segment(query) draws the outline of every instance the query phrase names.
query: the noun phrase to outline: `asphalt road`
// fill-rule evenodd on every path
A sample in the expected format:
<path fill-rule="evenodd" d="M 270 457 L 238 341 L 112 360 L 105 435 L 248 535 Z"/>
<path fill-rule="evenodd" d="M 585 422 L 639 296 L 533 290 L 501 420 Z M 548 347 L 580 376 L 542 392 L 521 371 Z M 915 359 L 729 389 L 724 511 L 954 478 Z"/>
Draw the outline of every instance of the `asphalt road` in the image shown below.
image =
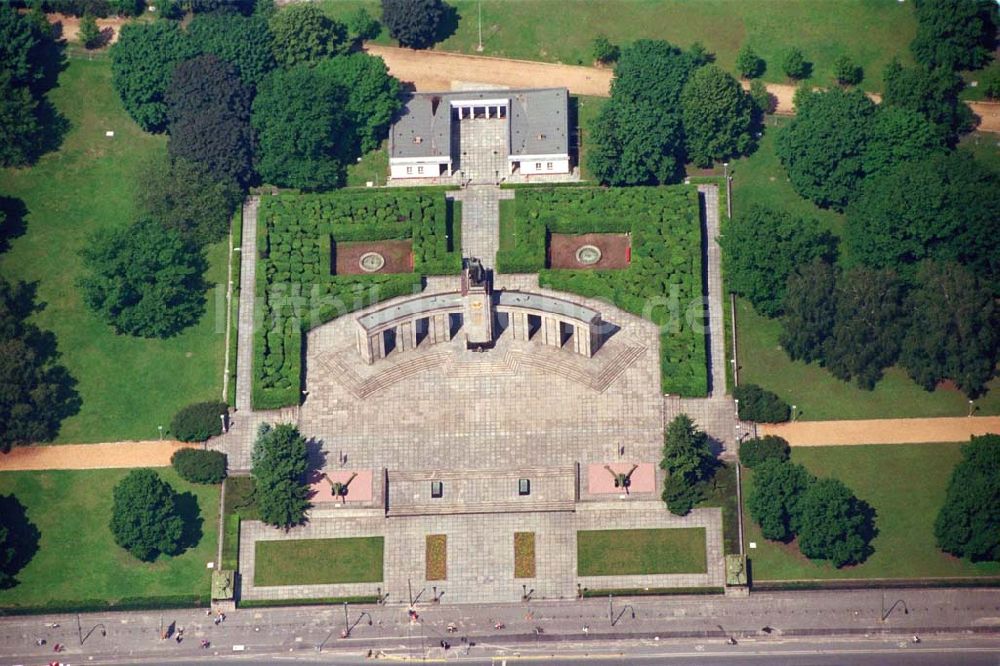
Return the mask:
<path fill-rule="evenodd" d="M 0 617 L 0 664 L 38 664 L 57 658 L 70 663 L 161 663 L 166 661 L 236 657 L 273 663 L 280 655 L 292 659 L 357 662 L 371 651 L 393 658 L 445 658 L 450 661 L 467 652 L 477 660 L 517 659 L 516 655 L 543 655 L 546 662 L 592 654 L 608 663 L 620 663 L 623 651 L 632 663 L 648 653 L 654 662 L 667 645 L 675 658 L 704 662 L 704 653 L 719 659 L 735 655 L 751 664 L 759 651 L 771 658 L 774 651 L 796 650 L 787 663 L 861 663 L 852 656 L 809 662 L 817 641 L 861 645 L 863 655 L 878 647 L 876 663 L 885 663 L 900 650 L 908 654 L 929 653 L 943 638 L 945 651 L 926 663 L 942 663 L 942 657 L 970 644 L 994 651 L 961 653 L 972 658 L 988 655 L 987 663 L 1000 665 L 1000 590 L 939 589 L 774 593 L 757 593 L 748 598 L 702 597 L 647 597 L 614 599 L 611 609 L 607 599 L 558 602 L 533 602 L 495 606 L 417 604 L 418 621 L 410 622 L 406 605 L 351 606 L 346 610 L 351 636 L 340 638 L 345 626 L 344 607 L 244 609 L 231 613 L 222 625 L 215 626 L 204 610 L 189 610 L 81 615 L 78 628 L 76 615 Z M 183 642 L 160 639 L 160 624 L 176 623 L 185 628 Z M 58 656 L 51 648 L 56 642 L 67 646 Z M 909 642 L 914 634 L 922 636 L 921 644 Z M 34 643 L 42 637 L 48 642 L 41 648 Z M 211 642 L 208 649 L 199 647 L 202 639 Z M 451 644 L 448 652 L 441 648 L 441 640 Z M 44 626 L 57 621 L 58 629 Z"/>

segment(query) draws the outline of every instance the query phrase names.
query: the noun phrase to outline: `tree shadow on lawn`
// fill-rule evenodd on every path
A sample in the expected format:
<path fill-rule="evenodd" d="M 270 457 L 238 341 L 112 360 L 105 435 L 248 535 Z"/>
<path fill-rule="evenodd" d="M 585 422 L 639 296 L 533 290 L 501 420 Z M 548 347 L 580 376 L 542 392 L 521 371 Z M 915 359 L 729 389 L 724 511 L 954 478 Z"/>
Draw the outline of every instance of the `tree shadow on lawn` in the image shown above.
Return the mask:
<path fill-rule="evenodd" d="M 452 6 L 445 4 L 443 13 L 436 29 L 434 39 L 434 44 L 439 43 L 454 35 L 457 31 L 461 18 L 456 8 Z"/>
<path fill-rule="evenodd" d="M 10 559 L 0 558 L 0 589 L 10 589 L 20 584 L 15 577 L 33 558 L 39 549 L 40 531 L 28 518 L 26 509 L 16 496 L 12 495 L 0 495 L 0 527 L 7 532 L 0 540 L 0 551 L 12 553 Z"/>
<path fill-rule="evenodd" d="M 197 496 L 189 492 L 179 493 L 175 496 L 175 504 L 177 511 L 185 524 L 175 556 L 181 554 L 186 550 L 196 547 L 200 542 L 203 536 L 203 526 L 204 520 L 201 516 L 200 508 Z"/>
<path fill-rule="evenodd" d="M 0 196 L 0 215 L 4 216 L 0 227 L 0 253 L 5 252 L 10 248 L 10 240 L 19 237 L 25 233 L 27 227 L 26 218 L 28 210 L 23 200 L 15 197 Z"/>

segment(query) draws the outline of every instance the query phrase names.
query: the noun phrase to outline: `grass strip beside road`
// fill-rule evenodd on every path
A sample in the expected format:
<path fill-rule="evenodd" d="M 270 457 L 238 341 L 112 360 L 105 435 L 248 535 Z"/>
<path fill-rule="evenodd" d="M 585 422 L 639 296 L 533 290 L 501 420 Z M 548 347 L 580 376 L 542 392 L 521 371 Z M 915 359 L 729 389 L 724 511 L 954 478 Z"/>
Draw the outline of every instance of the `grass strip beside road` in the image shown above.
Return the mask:
<path fill-rule="evenodd" d="M 669 528 L 665 529 L 637 529 L 577 531 L 577 546 L 578 572 L 579 576 L 605 576 L 703 573 L 707 572 L 705 528 Z"/>
<path fill-rule="evenodd" d="M 257 541 L 255 545 L 255 568 L 254 585 L 259 586 L 298 585 L 379 582 L 383 581 L 383 537 L 351 537 L 345 538 L 265 541 Z"/>

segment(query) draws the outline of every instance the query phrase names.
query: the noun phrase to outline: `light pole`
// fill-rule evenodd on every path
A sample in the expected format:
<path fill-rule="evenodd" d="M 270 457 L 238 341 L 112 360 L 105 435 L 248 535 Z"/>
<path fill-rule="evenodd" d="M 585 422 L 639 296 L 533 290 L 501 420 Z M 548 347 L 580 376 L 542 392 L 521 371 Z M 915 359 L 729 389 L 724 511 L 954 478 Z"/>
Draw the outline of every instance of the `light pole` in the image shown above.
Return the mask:
<path fill-rule="evenodd" d="M 792 422 L 794 422 L 796 418 L 796 405 L 792 404 L 794 405 L 791 405 L 791 418 Z"/>
<path fill-rule="evenodd" d="M 617 623 L 627 611 L 631 611 L 631 619 L 635 619 L 636 614 L 634 608 L 630 604 L 626 604 L 622 609 L 620 613 L 615 618 L 613 607 L 613 595 L 609 594 L 609 618 L 611 626 L 614 627 Z"/>
<path fill-rule="evenodd" d="M 158 424 L 159 438 L 162 442 L 163 436 L 163 426 Z"/>
<path fill-rule="evenodd" d="M 226 423 L 225 414 L 220 414 L 220 419 L 222 428 L 222 432 L 224 435 L 227 431 Z"/>
<path fill-rule="evenodd" d="M 477 52 L 482 52 L 484 49 L 482 42 L 482 4 L 481 0 L 478 4 L 478 39 Z"/>
<path fill-rule="evenodd" d="M 968 413 L 968 417 L 972 417 L 974 410 L 974 401 L 970 399 L 971 400 L 968 400 L 969 409 Z"/>
<path fill-rule="evenodd" d="M 734 398 L 736 413 L 736 420 L 738 421 L 740 420 L 739 409 L 739 398 Z"/>

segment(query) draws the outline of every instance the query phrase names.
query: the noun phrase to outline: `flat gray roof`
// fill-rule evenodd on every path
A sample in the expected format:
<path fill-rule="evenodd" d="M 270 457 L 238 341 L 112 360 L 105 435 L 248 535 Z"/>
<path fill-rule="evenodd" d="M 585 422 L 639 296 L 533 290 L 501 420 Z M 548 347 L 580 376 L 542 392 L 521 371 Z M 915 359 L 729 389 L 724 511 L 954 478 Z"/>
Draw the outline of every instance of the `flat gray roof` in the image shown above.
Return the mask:
<path fill-rule="evenodd" d="M 532 293 L 505 290 L 499 293 L 499 300 L 498 307 L 521 307 L 534 309 L 545 312 L 587 322 L 591 322 L 600 317 L 600 313 L 592 308 L 555 297 Z"/>
<path fill-rule="evenodd" d="M 508 103 L 509 151 L 511 155 L 543 155 L 568 154 L 569 140 L 568 105 L 568 90 L 564 88 L 544 89 L 487 90 L 432 93 L 414 93 L 406 102 L 400 116 L 390 130 L 390 157 L 395 158 L 449 157 L 451 153 L 451 101 L 507 99 Z"/>
<path fill-rule="evenodd" d="M 357 318 L 358 323 L 366 330 L 370 331 L 400 318 L 407 319 L 426 312 L 432 312 L 443 308 L 460 309 L 463 303 L 461 294 L 457 292 L 449 292 L 430 295 L 420 296 L 387 307 L 381 308 Z"/>

